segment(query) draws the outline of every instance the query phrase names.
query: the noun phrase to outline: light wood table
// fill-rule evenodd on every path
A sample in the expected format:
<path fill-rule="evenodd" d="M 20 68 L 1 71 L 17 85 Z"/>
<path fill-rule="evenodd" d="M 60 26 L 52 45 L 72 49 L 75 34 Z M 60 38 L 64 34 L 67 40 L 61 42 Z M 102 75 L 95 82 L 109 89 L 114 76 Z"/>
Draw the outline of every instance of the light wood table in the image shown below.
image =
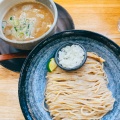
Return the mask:
<path fill-rule="evenodd" d="M 118 26 L 117 28 L 118 21 L 120 18 L 120 0 L 55 0 L 55 2 L 61 5 L 69 12 L 73 19 L 75 24 L 76 29 L 81 29 L 93 31 L 97 32 L 106 36 L 114 41 L 119 45 L 120 45 L 120 32 L 118 32 Z M 16 73 L 9 70 L 1 66 L 0 67 L 0 120 L 24 120 L 19 104 L 18 97 L 18 83 L 19 73 Z"/>

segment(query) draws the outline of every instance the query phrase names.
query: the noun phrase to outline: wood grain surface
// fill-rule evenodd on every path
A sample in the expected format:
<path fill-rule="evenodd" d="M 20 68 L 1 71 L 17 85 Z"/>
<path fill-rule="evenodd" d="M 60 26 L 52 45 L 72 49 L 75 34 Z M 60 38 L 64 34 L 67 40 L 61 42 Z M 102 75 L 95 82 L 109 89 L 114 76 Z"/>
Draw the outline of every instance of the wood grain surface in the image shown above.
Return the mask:
<path fill-rule="evenodd" d="M 75 24 L 75 28 L 77 29 L 81 29 L 93 31 L 102 34 L 116 42 L 119 46 L 120 44 L 120 33 L 118 30 L 118 22 L 120 18 L 120 0 L 56 0 L 54 1 L 62 6 L 69 12 L 73 19 Z M 16 73 L 9 70 L 1 66 L 0 67 L 0 120 L 24 120 L 19 104 L 18 97 L 18 85 L 19 73 Z"/>

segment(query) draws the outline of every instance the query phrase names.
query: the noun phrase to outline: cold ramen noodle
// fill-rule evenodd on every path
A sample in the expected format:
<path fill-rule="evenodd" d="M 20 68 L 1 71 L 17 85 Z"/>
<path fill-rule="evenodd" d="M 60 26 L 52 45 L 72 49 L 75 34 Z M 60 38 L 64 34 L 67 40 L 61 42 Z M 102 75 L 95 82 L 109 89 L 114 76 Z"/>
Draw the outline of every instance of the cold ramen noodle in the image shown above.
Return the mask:
<path fill-rule="evenodd" d="M 41 36 L 50 29 L 51 26 L 53 22 L 53 16 L 51 12 L 47 7 L 42 4 L 38 2 L 25 2 L 18 4 L 11 8 L 6 14 L 3 19 L 3 24 L 2 26 L 5 37 L 11 40 L 31 40 L 37 38 Z"/>
<path fill-rule="evenodd" d="M 104 71 L 103 66 L 103 62 L 105 62 L 105 60 L 97 55 L 90 52 L 86 53 L 88 54 L 87 60 L 83 67 L 77 70 L 69 72 L 65 71 L 58 67 L 53 71 L 47 73 L 47 83 L 45 95 L 45 101 L 48 107 L 48 109 L 53 120 L 98 120 L 100 119 L 111 110 L 113 109 L 113 105 L 115 100 L 113 97 L 111 92 L 107 87 L 108 82 L 106 74 Z"/>

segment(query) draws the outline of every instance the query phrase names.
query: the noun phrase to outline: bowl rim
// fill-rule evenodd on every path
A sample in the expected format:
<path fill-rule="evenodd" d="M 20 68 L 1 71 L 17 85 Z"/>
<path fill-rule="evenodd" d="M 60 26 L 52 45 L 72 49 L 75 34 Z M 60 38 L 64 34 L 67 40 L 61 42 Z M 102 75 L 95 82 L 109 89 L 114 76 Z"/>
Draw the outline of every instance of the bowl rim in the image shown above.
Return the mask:
<path fill-rule="evenodd" d="M 84 47 L 82 47 L 84 46 L 79 43 L 75 42 L 69 42 L 65 44 L 64 44 L 58 48 L 58 49 L 55 54 L 55 61 L 58 66 L 62 69 L 67 71 L 71 71 L 76 70 L 82 67 L 85 63 L 87 59 L 87 53 Z M 58 55 L 60 50 L 65 47 L 67 46 L 71 46 L 72 45 L 76 45 L 80 46 L 83 50 L 84 52 L 84 57 L 82 61 L 79 65 L 72 68 L 66 68 L 64 67 L 60 64 L 59 63 Z"/>
<path fill-rule="evenodd" d="M 1 34 L 2 34 L 2 36 L 0 36 L 0 38 L 4 41 L 5 41 L 10 43 L 15 43 L 15 44 L 26 44 L 26 43 L 33 43 L 39 41 L 40 39 L 44 39 L 48 35 L 50 34 L 50 32 L 53 30 L 57 22 L 57 19 L 58 19 L 58 11 L 56 5 L 55 5 L 55 2 L 53 2 L 53 0 L 47 0 L 50 1 L 51 5 L 52 5 L 55 13 L 55 15 L 54 15 L 54 21 L 50 28 L 47 32 L 45 32 L 43 35 L 35 39 L 29 41 L 17 41 L 17 40 L 11 40 L 5 37 L 1 29 Z M 49 9 L 48 7 L 42 3 L 45 6 Z M 51 10 L 50 10 L 52 12 Z M 52 13 L 53 14 L 53 13 Z M 3 36 L 3 37 L 2 37 Z"/>

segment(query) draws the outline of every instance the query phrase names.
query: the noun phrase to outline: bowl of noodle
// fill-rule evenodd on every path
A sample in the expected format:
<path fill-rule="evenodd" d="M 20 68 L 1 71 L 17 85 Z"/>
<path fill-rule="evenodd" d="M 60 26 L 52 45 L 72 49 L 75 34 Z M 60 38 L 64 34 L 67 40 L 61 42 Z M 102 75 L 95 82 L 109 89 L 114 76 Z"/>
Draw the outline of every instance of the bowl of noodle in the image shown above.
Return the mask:
<path fill-rule="evenodd" d="M 65 31 L 54 35 L 41 42 L 39 45 L 34 48 L 27 58 L 22 68 L 19 81 L 19 93 L 18 91 L 20 104 L 23 113 L 26 120 L 53 120 L 83 120 L 81 119 L 88 120 L 119 120 L 120 118 L 120 85 L 120 55 L 119 57 L 120 51 L 119 46 L 109 39 L 99 34 L 90 31 L 80 30 L 72 30 L 68 31 Z M 47 65 L 50 59 L 55 57 L 55 53 L 59 47 L 63 45 L 68 42 L 73 42 L 73 41 L 82 45 L 86 49 L 87 53 L 87 59 L 84 65 L 80 68 L 76 70 L 72 71 L 65 71 L 57 66 L 55 70 L 51 72 L 48 71 Z"/>

